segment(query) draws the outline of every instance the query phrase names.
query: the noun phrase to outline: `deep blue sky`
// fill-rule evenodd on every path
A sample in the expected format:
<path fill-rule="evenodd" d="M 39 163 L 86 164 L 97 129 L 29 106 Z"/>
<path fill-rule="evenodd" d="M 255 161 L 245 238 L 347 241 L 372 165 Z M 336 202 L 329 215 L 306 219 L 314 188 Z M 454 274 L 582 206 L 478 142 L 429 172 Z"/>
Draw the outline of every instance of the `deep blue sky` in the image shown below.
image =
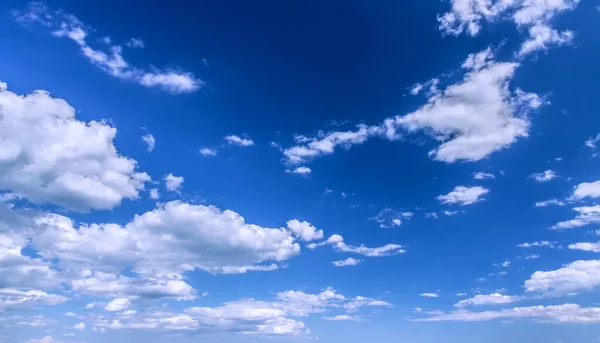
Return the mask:
<path fill-rule="evenodd" d="M 28 93 L 41 88 L 75 108 L 74 122 L 100 121 L 118 131 L 108 142 L 121 155 L 137 161 L 137 170 L 151 177 L 130 196 L 104 179 L 100 182 L 121 194 L 117 201 L 101 208 L 91 203 L 108 195 L 74 183 L 59 194 L 50 192 L 46 183 L 59 175 L 78 173 L 96 181 L 105 174 L 84 174 L 100 156 L 111 151 L 72 158 L 63 146 L 68 141 L 78 148 L 95 146 L 88 133 L 75 142 L 63 126 L 47 124 L 57 113 L 45 106 L 15 110 L 7 98 L 0 98 L 0 143 L 23 148 L 19 159 L 0 161 L 0 192 L 17 196 L 10 211 L 29 220 L 54 212 L 73 220 L 82 240 L 73 243 L 74 253 L 59 253 L 72 238 L 53 238 L 55 247 L 39 238 L 54 229 L 42 226 L 30 232 L 14 225 L 0 231 L 0 237 L 22 237 L 27 244 L 7 243 L 1 252 L 17 249 L 24 262 L 11 270 L 0 253 L 0 279 L 9 279 L 35 262 L 46 264 L 59 284 L 36 286 L 20 281 L 0 282 L 0 288 L 23 291 L 37 290 L 70 298 L 57 304 L 37 303 L 9 307 L 0 294 L 0 313 L 7 314 L 0 342 L 191 342 L 203 339 L 218 342 L 321 340 L 401 342 L 597 342 L 599 316 L 583 311 L 557 315 L 556 309 L 542 309 L 537 315 L 496 317 L 482 321 L 481 312 L 524 307 L 574 304 L 595 311 L 600 265 L 595 252 L 574 243 L 596 242 L 597 214 L 583 218 L 584 226 L 551 228 L 578 215 L 572 208 L 595 205 L 600 192 L 598 165 L 593 139 L 600 131 L 597 100 L 599 14 L 593 1 L 561 0 L 564 6 L 554 10 L 535 3 L 546 15 L 518 26 L 514 14 L 528 7 L 522 1 L 490 18 L 480 15 L 478 34 L 444 32 L 438 19 L 461 0 L 412 2 L 316 1 L 172 1 L 163 3 L 50 1 L 36 7 L 39 19 L 23 16 L 33 10 L 26 2 L 8 1 L 0 5 L 0 80 L 9 86 L 1 92 L 40 102 Z M 302 250 L 279 260 L 254 256 L 274 242 L 246 236 L 231 247 L 210 237 L 233 237 L 239 228 L 223 219 L 162 219 L 163 236 L 153 227 L 133 227 L 134 216 L 160 213 L 174 201 L 204 209 L 211 205 L 223 211 L 231 209 L 262 229 L 281 228 Z M 228 325 L 193 316 L 188 308 L 203 306 L 215 310 L 229 302 L 253 298 L 280 310 L 284 306 L 277 293 L 294 290 L 317 295 L 331 287 L 346 300 L 318 298 L 311 311 L 301 314 L 285 307 L 284 313 L 261 319 L 227 317 Z M 175 296 L 147 296 L 140 291 L 145 285 L 166 281 L 165 275 L 140 273 L 142 249 L 149 263 L 161 263 L 163 250 L 151 245 L 157 237 L 177 237 L 182 245 L 167 248 L 183 262 L 189 252 L 198 264 L 182 273 L 170 264 L 171 277 L 193 288 L 194 299 L 178 301 Z M 397 121 L 394 140 L 379 131 L 364 135 L 364 142 L 337 142 L 333 154 L 314 150 L 316 156 L 293 163 L 285 151 L 328 140 L 330 134 L 355 132 L 360 123 L 380 131 L 390 117 Z M 106 253 L 84 245 L 83 226 L 95 223 L 116 223 L 137 242 Z M 95 292 L 73 286 L 91 275 L 74 275 L 74 270 L 115 274 L 136 283 L 130 290 Z M 451 97 L 452 86 L 464 84 L 502 64 L 519 64 L 502 85 L 476 85 L 463 97 Z M 159 327 L 142 329 L 103 327 L 103 319 L 128 324 L 175 314 L 192 315 L 188 329 Z M 546 41 L 544 47 L 522 56 L 516 55 L 534 26 L 573 34 L 569 41 Z M 131 74 L 118 77 L 84 54 L 84 47 L 108 54 L 117 44 Z M 477 158 L 463 157 L 503 134 L 506 121 L 521 117 L 529 124 L 522 134 Z M 190 77 L 198 83 L 191 89 L 175 91 L 166 84 L 144 85 L 144 74 L 162 75 L 171 72 Z M 484 137 L 449 161 L 430 153 L 461 135 Z M 404 252 L 369 253 L 352 251 L 325 241 L 333 234 L 344 236 L 345 247 L 401 245 Z M 28 185 L 15 176 L 38 172 L 32 167 L 50 155 L 59 162 L 39 176 L 44 186 Z M 92 301 L 108 303 L 116 298 L 129 301 L 121 310 L 137 310 L 134 317 L 119 317 L 118 312 L 100 307 L 84 309 Z M 325 234 L 305 241 L 286 222 L 293 219 L 308 222 Z M 205 268 L 264 266 L 276 263 L 277 270 L 230 274 Z M 470 54 L 482 53 L 490 46 L 490 56 L 482 68 L 460 68 Z M 507 302 L 458 305 L 458 301 L 479 296 L 516 297 Z M 24 330 L 13 316 L 48 318 L 46 325 Z M 438 77 L 439 91 L 410 95 L 414 86 Z M 344 306 L 358 295 L 379 302 L 353 311 Z M 463 187 L 484 192 L 444 202 L 444 196 Z M 70 33 L 80 28 L 86 33 L 83 44 L 58 32 L 63 22 Z M 117 246 L 102 227 L 92 246 Z M 163 178 L 170 173 L 186 180 L 170 192 Z M 577 280 L 560 276 L 576 268 L 575 261 L 586 262 Z M 540 100 L 541 107 L 525 104 L 519 89 Z M 265 327 L 291 319 L 283 331 L 269 332 Z M 254 142 L 246 147 L 227 141 L 231 135 Z M 331 263 L 353 257 L 358 265 L 338 267 Z M 524 248 L 517 244 L 545 241 L 551 246 Z M 427 117 L 427 104 L 437 104 L 438 117 Z M 143 39 L 144 48 L 127 47 L 130 38 Z M 502 94 L 501 102 L 485 101 L 497 88 Z M 157 145 L 150 150 L 141 138 L 151 134 Z M 537 180 L 535 174 L 547 171 L 556 176 Z M 22 126 L 16 125 L 34 114 L 41 117 Z M 477 172 L 491 174 L 494 178 L 474 179 Z M 553 198 L 561 205 L 535 205 Z M 161 197 L 151 200 L 149 189 L 157 189 Z M 201 148 L 213 149 L 215 156 L 203 156 Z M 299 167 L 311 168 L 307 174 L 292 173 Z M 456 115 L 446 103 L 465 110 Z M 96 262 L 80 262 L 84 254 Z M 77 323 L 85 323 L 83 330 L 72 329 Z M 479 319 L 469 322 L 464 311 Z M 308 143 L 293 138 L 303 134 Z"/>

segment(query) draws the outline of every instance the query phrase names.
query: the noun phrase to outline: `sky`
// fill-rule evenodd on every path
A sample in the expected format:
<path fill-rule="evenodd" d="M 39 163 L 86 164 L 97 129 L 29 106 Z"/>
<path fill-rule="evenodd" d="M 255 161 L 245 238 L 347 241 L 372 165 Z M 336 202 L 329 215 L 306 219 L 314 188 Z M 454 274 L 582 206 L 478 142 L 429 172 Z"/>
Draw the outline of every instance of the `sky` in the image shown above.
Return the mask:
<path fill-rule="evenodd" d="M 573 0 L 279 1 L 174 1 L 145 4 L 123 1 L 84 2 L 76 1 L 27 2 L 8 0 L 0 3 L 0 343 L 316 342 L 497 343 L 591 343 L 600 341 L 600 175 L 600 121 L 598 109 L 600 2 Z"/>

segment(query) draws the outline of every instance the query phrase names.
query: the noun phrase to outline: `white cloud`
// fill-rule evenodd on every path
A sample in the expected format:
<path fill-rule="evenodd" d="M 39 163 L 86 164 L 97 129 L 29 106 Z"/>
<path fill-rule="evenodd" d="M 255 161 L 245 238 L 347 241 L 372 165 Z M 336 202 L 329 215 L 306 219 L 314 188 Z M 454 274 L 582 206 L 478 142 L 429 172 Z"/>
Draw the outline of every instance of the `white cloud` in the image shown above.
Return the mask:
<path fill-rule="evenodd" d="M 139 48 L 143 49 L 145 46 L 144 41 L 141 39 L 132 37 L 127 41 L 126 45 L 131 48 Z"/>
<path fill-rule="evenodd" d="M 549 200 L 538 202 L 535 203 L 535 206 L 538 207 L 546 207 L 552 205 L 560 206 L 564 206 L 565 204 L 566 203 L 557 199 L 549 199 Z"/>
<path fill-rule="evenodd" d="M 401 254 L 406 252 L 403 246 L 396 244 L 388 244 L 382 247 L 370 248 L 363 245 L 359 246 L 354 246 L 346 245 L 342 236 L 334 234 L 325 241 L 318 243 L 313 243 L 306 246 L 310 249 L 325 245 L 332 245 L 334 249 L 341 252 L 354 253 L 369 257 L 377 257 Z"/>
<path fill-rule="evenodd" d="M 375 299 L 362 296 L 358 296 L 350 299 L 344 305 L 343 303 L 343 308 L 349 313 L 353 313 L 358 311 L 362 307 L 392 307 L 392 305 L 386 301 L 380 300 Z"/>
<path fill-rule="evenodd" d="M 309 174 L 311 173 L 311 169 L 307 167 L 303 166 L 301 166 L 294 169 L 286 169 L 285 172 L 288 173 L 300 174 L 304 175 Z"/>
<path fill-rule="evenodd" d="M 252 146 L 255 144 L 252 139 L 246 138 L 242 138 L 238 136 L 234 135 L 229 135 L 224 137 L 224 138 L 229 144 L 241 146 L 243 147 Z"/>
<path fill-rule="evenodd" d="M 45 292 L 37 290 L 31 290 L 25 291 L 8 288 L 0 288 L 0 311 L 7 309 L 28 307 L 38 305 L 46 305 L 50 306 L 65 303 L 69 299 L 61 295 L 55 294 L 49 294 Z"/>
<path fill-rule="evenodd" d="M 104 308 L 105 311 L 115 312 L 118 311 L 122 311 L 127 309 L 132 306 L 131 301 L 131 300 L 127 298 L 116 298 L 107 303 L 107 304 Z"/>
<path fill-rule="evenodd" d="M 79 323 L 73 326 L 73 329 L 78 330 L 84 330 L 86 326 L 85 323 L 81 322 L 82 323 Z"/>
<path fill-rule="evenodd" d="M 15 12 L 15 18 L 19 22 L 32 24 L 38 22 L 51 31 L 52 35 L 56 37 L 65 37 L 76 43 L 85 57 L 93 64 L 111 76 L 125 80 L 135 82 L 146 87 L 158 87 L 172 93 L 188 93 L 196 91 L 203 86 L 204 82 L 196 78 L 190 73 L 162 70 L 149 71 L 133 65 L 124 59 L 121 45 L 109 45 L 108 52 L 95 49 L 89 45 L 88 39 L 90 34 L 95 31 L 74 16 L 61 10 L 55 10 L 38 3 L 31 3 L 27 12 Z M 138 46 L 144 43 L 140 40 L 136 40 Z M 110 43 L 110 39 L 104 39 L 104 43 Z M 132 40 L 126 44 L 131 47 Z"/>
<path fill-rule="evenodd" d="M 174 176 L 171 172 L 164 177 L 165 184 L 167 191 L 174 192 L 179 192 L 181 188 L 184 181 L 183 177 Z"/>
<path fill-rule="evenodd" d="M 199 152 L 200 152 L 201 155 L 206 156 L 215 156 L 217 155 L 217 151 L 214 149 L 209 148 L 205 147 L 203 148 L 201 148 Z"/>
<path fill-rule="evenodd" d="M 335 315 L 337 316 L 327 317 L 328 316 L 321 317 L 325 320 L 332 321 L 353 321 L 357 322 L 361 321 L 361 318 L 359 316 L 343 315 Z"/>
<path fill-rule="evenodd" d="M 82 224 L 77 229 L 71 219 L 55 214 L 48 214 L 37 220 L 44 230 L 33 237 L 33 244 L 43 258 L 51 260 L 57 259 L 61 266 L 83 270 L 95 267 L 106 273 L 114 273 L 128 267 L 133 267 L 133 272 L 150 277 L 147 281 L 95 273 L 81 280 L 99 279 L 96 288 L 107 291 L 106 283 L 122 285 L 133 295 L 137 291 L 170 293 L 174 296 L 188 295 L 189 286 L 180 280 L 183 273 L 197 269 L 216 273 L 245 272 L 249 270 L 272 270 L 277 268 L 277 262 L 285 261 L 300 253 L 300 245 L 295 242 L 294 233 L 285 228 L 267 228 L 247 223 L 242 216 L 231 210 L 222 211 L 214 206 L 193 205 L 178 201 L 159 204 L 154 210 L 136 216 L 124 226 L 116 224 Z"/>
<path fill-rule="evenodd" d="M 570 229 L 578 227 L 586 226 L 591 224 L 600 223 L 600 205 L 596 205 L 592 206 L 588 206 L 576 207 L 572 209 L 578 213 L 574 219 L 560 222 L 556 224 L 550 228 L 555 230 Z"/>
<path fill-rule="evenodd" d="M 294 219 L 287 222 L 287 228 L 292 232 L 298 237 L 304 241 L 310 241 L 324 238 L 323 237 L 323 230 L 316 229 L 313 225 L 306 221 L 301 222 L 295 219 Z"/>
<path fill-rule="evenodd" d="M 567 247 L 572 250 L 580 250 L 585 251 L 596 252 L 596 253 L 600 252 L 600 242 L 590 243 L 592 242 L 580 242 L 572 244 L 571 244 Z"/>
<path fill-rule="evenodd" d="M 573 31 L 567 30 L 560 32 L 545 24 L 538 23 L 529 28 L 529 38 L 521 46 L 516 55 L 522 57 L 536 51 L 548 49 L 550 45 L 559 46 L 570 44 L 574 37 Z"/>
<path fill-rule="evenodd" d="M 393 228 L 402 225 L 403 219 L 409 219 L 413 217 L 414 213 L 407 211 L 396 210 L 392 208 L 384 208 L 373 217 L 369 218 L 369 220 L 372 220 L 378 223 L 381 228 Z"/>
<path fill-rule="evenodd" d="M 45 336 L 45 337 L 38 339 L 30 339 L 24 342 L 27 343 L 65 343 L 65 342 L 54 339 L 52 336 Z"/>
<path fill-rule="evenodd" d="M 570 31 L 558 32 L 550 27 L 549 22 L 555 15 L 565 11 L 574 9 L 580 0 L 554 0 L 550 1 L 542 0 L 485 0 L 481 1 L 467 0 L 451 0 L 452 6 L 450 11 L 438 17 L 440 28 L 445 34 L 458 35 L 464 32 L 471 36 L 475 36 L 480 32 L 483 22 L 492 23 L 509 17 L 518 28 L 527 27 L 529 37 L 522 45 L 516 55 L 521 57 L 539 50 L 546 50 L 551 45 L 564 45 L 570 43 L 574 34 Z"/>
<path fill-rule="evenodd" d="M 160 195 L 158 189 L 154 188 L 149 190 L 149 198 L 155 200 L 159 199 L 160 197 Z"/>
<path fill-rule="evenodd" d="M 529 242 L 518 244 L 517 247 L 522 248 L 541 247 L 547 247 L 554 248 L 557 243 L 558 242 L 540 241 L 534 241 L 536 242 L 528 243 Z"/>
<path fill-rule="evenodd" d="M 421 293 L 420 296 L 423 297 L 434 298 L 438 298 L 439 296 L 440 295 L 436 292 L 437 293 Z"/>
<path fill-rule="evenodd" d="M 151 134 L 147 134 L 143 136 L 142 135 L 142 139 L 147 145 L 147 150 L 148 152 L 152 152 L 155 146 L 156 142 L 156 141 L 153 135 Z"/>
<path fill-rule="evenodd" d="M 470 187 L 462 186 L 456 186 L 453 191 L 445 195 L 441 195 L 436 198 L 444 204 L 459 204 L 462 206 L 469 205 L 485 200 L 483 197 L 485 194 L 489 193 L 489 189 L 479 186 Z"/>
<path fill-rule="evenodd" d="M 591 291 L 600 285 L 600 260 L 578 260 L 556 270 L 544 272 L 545 271 L 536 271 L 525 283 L 525 288 L 527 292 L 541 292 L 552 295 L 561 295 L 584 291 Z"/>
<path fill-rule="evenodd" d="M 333 261 L 332 263 L 337 267 L 349 266 L 353 266 L 357 265 L 362 261 L 352 258 L 348 258 L 344 260 Z"/>
<path fill-rule="evenodd" d="M 453 306 L 458 307 L 463 307 L 471 305 L 490 305 L 505 304 L 515 302 L 521 300 L 521 297 L 517 296 L 510 296 L 504 295 L 497 293 L 493 293 L 488 295 L 479 294 L 471 298 L 461 300 Z"/>
<path fill-rule="evenodd" d="M 111 209 L 120 204 L 123 199 L 138 199 L 139 191 L 144 189 L 144 183 L 151 179 L 147 174 L 135 172 L 137 161 L 122 156 L 118 153 L 113 141 L 116 135 L 116 129 L 103 122 L 92 121 L 88 122 L 79 121 L 75 116 L 75 109 L 62 99 L 50 97 L 49 92 L 38 90 L 26 95 L 19 95 L 10 91 L 5 87 L 0 87 L 0 134 L 3 138 L 3 148 L 0 154 L 0 168 L 3 176 L 0 180 L 0 189 L 8 190 L 35 202 L 52 203 L 71 209 L 85 211 L 92 209 Z"/>
<path fill-rule="evenodd" d="M 581 200 L 587 198 L 596 198 L 600 197 L 600 181 L 593 182 L 587 182 L 581 183 L 574 187 L 573 193 L 571 197 L 572 200 Z"/>
<path fill-rule="evenodd" d="M 600 308 L 594 307 L 583 308 L 575 304 L 562 304 L 564 305 L 519 307 L 494 311 L 474 312 L 463 310 L 459 310 L 454 312 L 436 315 L 426 318 L 416 319 L 416 321 L 463 321 L 467 322 L 486 321 L 498 319 L 530 319 L 540 322 L 567 323 L 596 323 L 600 322 Z"/>
<path fill-rule="evenodd" d="M 552 170 L 546 170 L 546 171 L 538 173 L 531 174 L 530 177 L 531 178 L 538 182 L 547 182 L 557 177 L 556 173 Z"/>
<path fill-rule="evenodd" d="M 590 148 L 592 149 L 596 149 L 597 147 L 597 145 L 596 145 L 600 140 L 600 133 L 595 136 L 596 137 L 591 137 L 586 140 L 585 145 Z"/>
<path fill-rule="evenodd" d="M 89 310 L 90 309 L 104 307 L 106 304 L 103 302 L 99 302 L 93 301 L 95 302 L 88 303 L 85 307 L 85 309 Z"/>
<path fill-rule="evenodd" d="M 476 174 L 475 172 L 473 178 L 477 180 L 495 179 L 495 175 L 490 173 L 481 172 L 477 172 Z"/>

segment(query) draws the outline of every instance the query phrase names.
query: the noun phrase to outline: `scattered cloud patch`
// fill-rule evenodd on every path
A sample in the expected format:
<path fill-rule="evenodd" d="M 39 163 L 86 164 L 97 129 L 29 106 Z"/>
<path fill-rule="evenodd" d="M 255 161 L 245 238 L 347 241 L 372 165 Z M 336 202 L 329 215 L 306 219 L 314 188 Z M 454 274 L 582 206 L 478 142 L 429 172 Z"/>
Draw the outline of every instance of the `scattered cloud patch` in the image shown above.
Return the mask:
<path fill-rule="evenodd" d="M 147 145 L 147 150 L 148 152 L 152 152 L 155 146 L 156 142 L 156 141 L 153 135 L 151 134 L 147 134 L 143 136 L 142 135 L 142 139 Z"/>
<path fill-rule="evenodd" d="M 488 295 L 479 294 L 471 298 L 461 300 L 453 306 L 458 307 L 459 308 L 472 305 L 476 306 L 483 305 L 492 305 L 505 304 L 515 302 L 521 300 L 522 298 L 518 296 L 511 296 L 503 295 L 499 293 L 493 293 Z"/>
<path fill-rule="evenodd" d="M 354 253 L 369 257 L 378 257 L 395 255 L 405 253 L 406 251 L 402 245 L 394 244 L 389 244 L 380 247 L 370 248 L 363 245 L 357 246 L 353 246 L 345 244 L 343 237 L 339 235 L 334 234 L 325 241 L 318 243 L 313 243 L 306 246 L 310 249 L 314 249 L 317 247 L 327 245 L 332 245 L 334 249 L 340 252 Z"/>
<path fill-rule="evenodd" d="M 313 225 L 306 221 L 301 222 L 295 219 L 294 219 L 287 222 L 287 228 L 292 232 L 299 238 L 304 241 L 311 241 L 321 239 L 325 236 L 324 235 L 323 230 L 320 230 L 314 227 Z"/>
<path fill-rule="evenodd" d="M 549 199 L 549 200 L 538 202 L 535 203 L 535 206 L 538 207 L 547 207 L 553 205 L 560 206 L 564 206 L 566 203 L 557 199 Z"/>
<path fill-rule="evenodd" d="M 144 41 L 141 39 L 132 37 L 127 41 L 126 46 L 130 47 L 131 48 L 138 48 L 143 49 L 145 46 Z"/>
<path fill-rule="evenodd" d="M 590 291 L 600 286 L 600 260 L 578 260 L 567 265 L 559 269 L 551 271 L 537 271 L 526 281 L 524 286 L 527 292 L 538 292 L 550 295 L 562 295 L 574 293 L 582 291 Z"/>
<path fill-rule="evenodd" d="M 470 205 L 485 200 L 483 196 L 490 192 L 489 189 L 479 186 L 470 187 L 462 186 L 456 186 L 453 191 L 447 194 L 438 196 L 437 199 L 444 204 L 458 204 L 462 206 L 466 205 Z"/>
<path fill-rule="evenodd" d="M 344 260 L 335 261 L 331 262 L 337 267 L 352 266 L 358 265 L 358 264 L 363 261 L 356 259 L 352 258 L 348 258 Z"/>
<path fill-rule="evenodd" d="M 593 252 L 597 253 L 600 252 L 600 242 L 590 243 L 592 242 L 578 242 L 580 243 L 576 243 L 568 245 L 568 248 L 572 250 L 577 250 Z"/>
<path fill-rule="evenodd" d="M 474 172 L 473 178 L 477 180 L 495 179 L 495 175 L 490 173 L 480 172 L 476 172 L 475 174 Z"/>
<path fill-rule="evenodd" d="M 172 192 L 177 192 L 181 190 L 182 185 L 184 181 L 183 177 L 174 176 L 171 172 L 164 177 L 165 184 L 167 191 Z"/>
<path fill-rule="evenodd" d="M 531 174 L 530 177 L 531 178 L 538 182 L 547 182 L 557 177 L 557 174 L 552 170 L 546 170 L 546 171 L 538 173 Z"/>
<path fill-rule="evenodd" d="M 243 147 L 246 147 L 255 145 L 254 141 L 248 138 L 243 138 L 236 135 L 229 135 L 224 137 L 228 144 L 235 145 Z"/>
<path fill-rule="evenodd" d="M 199 150 L 199 153 L 204 156 L 215 156 L 217 155 L 217 151 L 214 149 L 209 148 L 205 147 Z"/>
<path fill-rule="evenodd" d="M 306 175 L 311 173 L 311 169 L 307 167 L 303 166 L 301 166 L 294 169 L 286 169 L 285 171 L 286 173 L 290 173 L 297 174 Z"/>

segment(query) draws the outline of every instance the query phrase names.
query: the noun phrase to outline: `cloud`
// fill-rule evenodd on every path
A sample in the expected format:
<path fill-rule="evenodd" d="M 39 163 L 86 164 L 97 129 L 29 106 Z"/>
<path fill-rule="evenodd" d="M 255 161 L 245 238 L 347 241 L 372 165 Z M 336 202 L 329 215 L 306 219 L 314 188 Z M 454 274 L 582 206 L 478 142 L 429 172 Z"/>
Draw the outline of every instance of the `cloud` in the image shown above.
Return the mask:
<path fill-rule="evenodd" d="M 560 206 L 564 206 L 565 204 L 566 203 L 557 199 L 549 199 L 549 200 L 538 202 L 535 203 L 535 206 L 538 207 L 546 207 L 552 205 Z"/>
<path fill-rule="evenodd" d="M 600 242 L 590 243 L 592 242 L 581 242 L 577 243 L 571 244 L 567 247 L 572 250 L 579 250 L 583 251 L 596 252 L 596 253 L 600 252 Z"/>
<path fill-rule="evenodd" d="M 556 173 L 552 170 L 546 170 L 546 171 L 538 173 L 531 174 L 530 177 L 531 178 L 538 182 L 547 182 L 557 177 Z"/>
<path fill-rule="evenodd" d="M 378 257 L 395 255 L 404 253 L 406 252 L 403 246 L 396 244 L 390 244 L 380 247 L 370 248 L 363 245 L 359 246 L 354 246 L 346 245 L 342 236 L 334 234 L 325 241 L 318 243 L 313 243 L 306 246 L 310 249 L 325 245 L 332 245 L 334 249 L 340 252 L 354 253 L 369 257 Z"/>
<path fill-rule="evenodd" d="M 145 46 L 144 42 L 142 39 L 136 38 L 130 38 L 125 45 L 131 48 L 139 48 L 143 49 Z"/>
<path fill-rule="evenodd" d="M 505 304 L 515 302 L 521 300 L 521 297 L 517 296 L 510 296 L 504 295 L 497 293 L 493 293 L 488 295 L 480 294 L 468 299 L 464 299 L 460 301 L 453 306 L 458 307 L 463 307 L 471 305 L 492 305 Z"/>
<path fill-rule="evenodd" d="M 557 242 L 541 241 L 534 241 L 536 242 L 528 243 L 522 243 L 517 245 L 517 247 L 522 248 L 541 247 L 547 247 L 554 248 Z"/>
<path fill-rule="evenodd" d="M 341 306 L 349 313 L 353 313 L 358 311 L 362 307 L 392 307 L 392 304 L 388 303 L 388 302 L 371 298 L 360 296 L 351 299 L 346 303 Z"/>
<path fill-rule="evenodd" d="M 6 84 L 0 83 L 0 134 L 3 138 L 3 148 L 0 157 L 0 167 L 3 176 L 0 180 L 0 189 L 8 190 L 37 203 L 51 203 L 71 209 L 81 211 L 111 209 L 119 205 L 123 199 L 138 199 L 140 190 L 144 190 L 144 183 L 151 179 L 147 174 L 136 172 L 137 161 L 119 155 L 113 143 L 117 130 L 104 122 L 91 121 L 86 123 L 75 118 L 75 109 L 64 100 L 51 97 L 50 93 L 40 90 L 24 95 L 19 95 L 8 90 Z"/>
<path fill-rule="evenodd" d="M 81 322 L 82 323 L 79 323 L 73 326 L 73 329 L 78 330 L 84 330 L 86 326 L 85 323 Z"/>
<path fill-rule="evenodd" d="M 335 261 L 331 262 L 337 267 L 352 266 L 358 265 L 363 260 L 359 260 L 352 258 L 346 258 L 348 259 Z"/>
<path fill-rule="evenodd" d="M 409 219 L 413 217 L 414 213 L 407 211 L 396 210 L 392 208 L 383 208 L 378 214 L 368 219 L 378 223 L 381 228 L 390 228 L 397 227 L 401 225 L 403 219 Z"/>
<path fill-rule="evenodd" d="M 56 294 L 49 294 L 45 292 L 37 290 L 31 290 L 25 291 L 8 288 L 0 288 L 0 313 L 2 310 L 27 307 L 38 305 L 44 305 L 49 306 L 61 304 L 67 302 L 69 299 L 64 296 Z"/>
<path fill-rule="evenodd" d="M 517 307 L 509 309 L 504 309 L 496 311 L 472 312 L 473 311 L 459 310 L 454 312 L 441 314 L 426 318 L 415 319 L 417 321 L 460 321 L 469 322 L 486 321 L 498 319 L 530 319 L 540 322 L 565 323 L 596 323 L 600 322 L 600 308 L 589 307 L 583 308 L 575 304 L 562 304 L 564 305 L 543 306 Z"/>
<path fill-rule="evenodd" d="M 438 298 L 439 296 L 440 295 L 436 292 L 437 293 L 421 293 L 420 296 L 423 297 L 434 298 Z"/>
<path fill-rule="evenodd" d="M 574 187 L 574 190 L 570 199 L 573 200 L 581 200 L 587 198 L 592 198 L 594 199 L 600 197 L 600 181 L 596 181 L 594 182 L 587 182 L 581 183 Z"/>
<path fill-rule="evenodd" d="M 88 41 L 89 35 L 95 31 L 74 16 L 61 10 L 52 9 L 45 5 L 33 1 L 25 12 L 15 12 L 15 19 L 19 22 L 25 24 L 39 23 L 50 31 L 53 36 L 66 38 L 75 42 L 83 54 L 91 63 L 111 76 L 124 80 L 135 82 L 146 87 L 157 87 L 174 94 L 194 92 L 204 86 L 204 82 L 196 78 L 190 73 L 167 70 L 159 70 L 149 71 L 133 65 L 124 59 L 121 45 L 109 45 L 107 51 L 97 50 L 90 46 Z M 137 47 L 142 47 L 144 41 L 135 40 Z M 126 44 L 132 47 L 133 39 Z M 110 39 L 104 39 L 104 43 L 110 43 Z"/>
<path fill-rule="evenodd" d="M 147 145 L 147 151 L 151 153 L 154 148 L 156 143 L 154 136 L 151 134 L 147 134 L 143 136 L 142 135 L 142 139 Z"/>
<path fill-rule="evenodd" d="M 212 149 L 204 147 L 205 148 L 201 148 L 199 152 L 200 152 L 201 155 L 206 156 L 215 156 L 217 155 L 217 151 L 214 149 Z"/>
<path fill-rule="evenodd" d="M 310 223 L 305 221 L 301 222 L 295 219 L 294 219 L 287 222 L 287 228 L 292 232 L 298 237 L 304 241 L 311 241 L 323 238 L 323 230 L 318 230 Z"/>
<path fill-rule="evenodd" d="M 585 226 L 596 223 L 600 222 L 600 205 L 595 205 L 593 206 L 588 206 L 576 207 L 572 209 L 578 213 L 574 219 L 560 222 L 549 228 L 555 230 L 570 229 Z"/>
<path fill-rule="evenodd" d="M 473 178 L 477 180 L 495 179 L 495 175 L 490 173 L 479 172 L 475 172 Z"/>
<path fill-rule="evenodd" d="M 54 339 L 52 336 L 45 336 L 45 337 L 38 339 L 30 339 L 24 342 L 27 343 L 65 343 L 65 342 Z"/>
<path fill-rule="evenodd" d="M 160 197 L 160 195 L 158 189 L 154 188 L 149 190 L 149 198 L 154 200 L 158 200 Z"/>
<path fill-rule="evenodd" d="M 242 138 L 238 136 L 234 135 L 229 135 L 224 137 L 228 144 L 236 145 L 244 147 L 251 146 L 255 145 L 255 144 L 252 139 L 246 138 Z"/>
<path fill-rule="evenodd" d="M 596 145 L 600 140 L 600 133 L 595 136 L 596 137 L 591 137 L 586 140 L 585 145 L 590 148 L 592 149 L 596 149 L 597 147 L 597 145 Z"/>
<path fill-rule="evenodd" d="M 306 175 L 311 173 L 311 169 L 307 167 L 303 166 L 301 166 L 294 169 L 286 169 L 285 171 L 286 173 L 290 173 Z"/>
<path fill-rule="evenodd" d="M 167 191 L 174 192 L 179 192 L 185 179 L 182 177 L 175 176 L 171 173 L 170 173 L 164 177 L 165 184 Z"/>
<path fill-rule="evenodd" d="M 490 190 L 480 186 L 471 187 L 461 186 L 456 186 L 453 191 L 445 195 L 441 195 L 436 198 L 444 204 L 458 204 L 462 206 L 466 205 L 470 205 L 485 200 L 483 196 L 491 191 Z"/>
<path fill-rule="evenodd" d="M 550 295 L 561 295 L 583 291 L 591 291 L 600 285 L 600 260 L 578 260 L 567 265 L 559 269 L 551 271 L 536 271 L 525 283 L 525 288 L 527 292 L 541 292 Z"/>
<path fill-rule="evenodd" d="M 328 316 L 321 317 L 325 320 L 332 321 L 351 321 L 360 322 L 361 320 L 362 319 L 358 316 L 342 315 L 335 315 L 337 316 L 327 317 Z"/>
<path fill-rule="evenodd" d="M 131 300 L 127 298 L 116 298 L 107 303 L 107 304 L 104 308 L 105 311 L 115 312 L 118 311 L 122 311 L 128 309 L 131 305 Z"/>
<path fill-rule="evenodd" d="M 479 34 L 483 22 L 493 23 L 508 18 L 512 19 L 517 28 L 528 27 L 529 38 L 520 46 L 517 56 L 521 57 L 539 50 L 546 50 L 551 45 L 564 45 L 570 43 L 574 34 L 569 30 L 559 33 L 550 27 L 549 22 L 553 17 L 562 12 L 575 9 L 580 0 L 564 0 L 546 1 L 514 0 L 484 1 L 460 0 L 451 0 L 452 7 L 450 11 L 438 17 L 439 27 L 444 33 L 457 36 L 464 32 L 472 37 Z"/>

